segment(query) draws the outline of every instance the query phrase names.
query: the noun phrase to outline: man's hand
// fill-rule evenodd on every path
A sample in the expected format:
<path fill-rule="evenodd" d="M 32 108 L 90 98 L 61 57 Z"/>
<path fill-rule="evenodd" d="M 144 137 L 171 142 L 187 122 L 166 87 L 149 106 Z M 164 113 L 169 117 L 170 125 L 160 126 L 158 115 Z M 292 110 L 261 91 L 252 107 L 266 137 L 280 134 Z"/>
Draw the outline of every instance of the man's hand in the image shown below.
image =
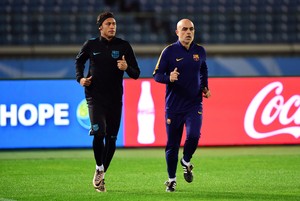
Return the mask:
<path fill-rule="evenodd" d="M 211 96 L 210 90 L 205 87 L 203 90 L 203 97 L 208 98 Z"/>
<path fill-rule="evenodd" d="M 123 54 L 122 59 L 123 60 L 117 60 L 117 65 L 119 69 L 125 71 L 126 70 L 128 66 L 126 60 L 125 61 L 125 57 Z"/>
<path fill-rule="evenodd" d="M 170 82 L 174 82 L 174 81 L 178 80 L 178 78 L 179 72 L 177 72 L 177 68 L 175 68 L 174 71 L 173 70 L 170 74 Z"/>
<path fill-rule="evenodd" d="M 83 86 L 90 86 L 91 82 L 92 76 L 91 76 L 87 78 L 81 78 L 80 81 L 80 85 Z"/>

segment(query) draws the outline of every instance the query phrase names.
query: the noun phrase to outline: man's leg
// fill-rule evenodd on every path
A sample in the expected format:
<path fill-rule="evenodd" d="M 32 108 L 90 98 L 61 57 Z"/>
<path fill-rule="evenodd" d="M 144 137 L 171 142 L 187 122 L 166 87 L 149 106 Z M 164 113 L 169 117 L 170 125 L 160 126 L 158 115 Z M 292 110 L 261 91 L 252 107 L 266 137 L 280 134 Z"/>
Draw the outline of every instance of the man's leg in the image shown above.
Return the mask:
<path fill-rule="evenodd" d="M 105 141 L 104 156 L 103 160 L 104 162 L 104 166 L 105 172 L 107 171 L 111 161 L 114 155 L 116 148 L 116 142 L 119 129 L 120 125 L 121 118 L 122 112 L 122 103 L 119 103 L 115 105 L 107 111 L 107 134 L 105 137 Z"/>
<path fill-rule="evenodd" d="M 167 166 L 167 170 L 169 178 L 165 183 L 167 192 L 174 192 L 177 184 L 176 181 L 176 174 L 178 159 L 178 155 L 183 131 L 184 121 L 181 117 L 183 116 L 181 115 L 166 114 L 166 121 L 167 139 L 167 144 L 165 150 L 165 154 Z"/>
<path fill-rule="evenodd" d="M 202 109 L 200 108 L 201 109 L 190 111 L 187 115 L 185 125 L 186 123 L 186 138 L 184 146 L 183 154 L 183 158 L 185 162 L 190 162 L 191 159 L 198 146 L 199 139 L 201 134 L 200 129 L 201 131 L 202 121 Z"/>
<path fill-rule="evenodd" d="M 167 144 L 165 150 L 166 157 L 167 167 L 169 178 L 175 178 L 176 176 L 176 172 L 178 160 L 178 154 L 180 146 L 181 138 L 182 138 L 183 126 L 184 125 L 180 115 L 168 115 L 167 113 L 166 118 L 166 122 L 167 138 Z"/>
<path fill-rule="evenodd" d="M 180 162 L 184 171 L 184 176 L 185 180 L 189 183 L 193 181 L 193 175 L 192 171 L 194 167 L 190 162 L 190 161 L 198 146 L 198 144 L 200 136 L 200 131 L 202 123 L 202 109 L 197 109 L 199 110 L 194 110 L 188 113 L 186 117 L 186 123 L 185 121 L 186 127 L 186 132 L 187 132 L 183 153 L 183 157 Z"/>
<path fill-rule="evenodd" d="M 103 161 L 104 143 L 103 141 L 106 134 L 106 129 L 105 116 L 102 110 L 99 106 L 92 102 L 92 99 L 88 99 L 89 117 L 90 117 L 91 125 L 91 129 L 89 134 L 94 137 L 93 140 L 93 148 L 94 156 L 96 163 L 96 168 L 93 180 L 93 185 L 95 189 L 99 192 L 104 192 L 106 191 L 104 183 L 104 172 Z"/>

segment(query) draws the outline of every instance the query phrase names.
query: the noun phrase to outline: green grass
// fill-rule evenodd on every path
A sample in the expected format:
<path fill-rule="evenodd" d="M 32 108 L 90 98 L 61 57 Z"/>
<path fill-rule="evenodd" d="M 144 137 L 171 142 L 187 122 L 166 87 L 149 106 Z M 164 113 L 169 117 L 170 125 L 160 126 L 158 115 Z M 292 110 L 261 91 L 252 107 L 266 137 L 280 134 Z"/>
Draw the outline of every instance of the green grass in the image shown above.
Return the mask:
<path fill-rule="evenodd" d="M 130 201 L 167 200 L 173 201 L 190 200 L 268 200 L 272 201 L 283 200 L 300 200 L 300 146 L 272 146 L 260 147 L 223 147 L 219 148 L 207 147 L 199 147 L 192 160 L 195 166 L 194 173 L 194 180 L 191 184 L 184 181 L 181 167 L 178 165 L 177 184 L 176 193 L 167 193 L 163 184 L 167 177 L 164 155 L 164 149 L 117 149 L 115 156 L 106 175 L 107 193 L 98 193 L 93 189 L 92 180 L 95 166 L 92 151 L 88 149 L 82 150 L 66 150 L 0 151 L 0 201 L 26 200 L 31 201 L 57 200 L 66 201 L 91 201 L 95 200 L 120 201 L 126 200 Z"/>

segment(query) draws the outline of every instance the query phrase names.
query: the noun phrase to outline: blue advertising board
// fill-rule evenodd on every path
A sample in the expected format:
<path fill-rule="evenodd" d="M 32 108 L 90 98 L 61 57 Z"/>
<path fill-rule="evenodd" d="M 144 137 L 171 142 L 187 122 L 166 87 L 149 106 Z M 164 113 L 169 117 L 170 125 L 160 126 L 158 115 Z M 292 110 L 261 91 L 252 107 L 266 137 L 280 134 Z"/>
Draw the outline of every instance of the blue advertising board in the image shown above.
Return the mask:
<path fill-rule="evenodd" d="M 74 80 L 16 80 L 12 81 L 6 80 L 1 80 L 0 85 L 0 149 L 27 148 L 61 148 L 84 147 L 91 147 L 93 137 L 89 136 L 89 130 L 90 124 L 88 116 L 86 100 L 85 101 L 83 88 Z M 117 142 L 118 147 L 123 147 L 123 119 L 122 119 Z"/>

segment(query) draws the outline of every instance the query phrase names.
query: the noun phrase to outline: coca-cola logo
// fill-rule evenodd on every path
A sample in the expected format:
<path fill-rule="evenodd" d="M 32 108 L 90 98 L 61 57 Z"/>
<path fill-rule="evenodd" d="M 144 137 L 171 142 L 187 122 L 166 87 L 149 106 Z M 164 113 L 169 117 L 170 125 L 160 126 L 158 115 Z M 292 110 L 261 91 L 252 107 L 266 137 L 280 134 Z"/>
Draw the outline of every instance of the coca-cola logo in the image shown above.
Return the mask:
<path fill-rule="evenodd" d="M 244 128 L 247 134 L 252 138 L 256 139 L 260 139 L 282 134 L 290 134 L 296 138 L 300 137 L 300 95 L 287 95 L 281 82 L 276 81 L 271 83 L 266 86 L 260 91 L 257 94 L 252 100 L 247 109 L 244 120 Z"/>

